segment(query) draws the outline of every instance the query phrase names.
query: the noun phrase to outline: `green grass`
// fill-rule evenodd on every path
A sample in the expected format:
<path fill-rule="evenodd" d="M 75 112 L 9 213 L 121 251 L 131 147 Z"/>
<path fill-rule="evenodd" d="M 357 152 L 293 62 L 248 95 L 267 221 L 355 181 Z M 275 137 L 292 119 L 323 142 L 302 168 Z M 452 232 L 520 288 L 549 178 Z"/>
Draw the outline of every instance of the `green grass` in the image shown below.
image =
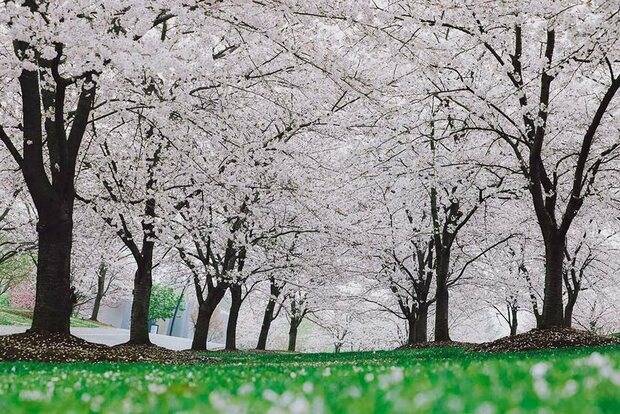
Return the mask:
<path fill-rule="evenodd" d="M 0 307 L 0 325 L 31 326 L 32 311 L 21 309 L 17 309 L 4 307 Z M 78 327 L 102 327 L 106 325 L 88 320 L 72 317 L 71 320 L 71 326 Z"/>
<path fill-rule="evenodd" d="M 290 354 L 212 353 L 217 362 L 211 365 L 101 364 L 0 363 L 0 411 L 7 413 L 149 412 L 252 413 L 270 412 L 317 413 L 410 413 L 417 412 L 440 413 L 499 413 L 510 412 L 620 413 L 620 347 L 492 355 L 475 354 L 456 349 L 434 349 L 335 354 Z"/>

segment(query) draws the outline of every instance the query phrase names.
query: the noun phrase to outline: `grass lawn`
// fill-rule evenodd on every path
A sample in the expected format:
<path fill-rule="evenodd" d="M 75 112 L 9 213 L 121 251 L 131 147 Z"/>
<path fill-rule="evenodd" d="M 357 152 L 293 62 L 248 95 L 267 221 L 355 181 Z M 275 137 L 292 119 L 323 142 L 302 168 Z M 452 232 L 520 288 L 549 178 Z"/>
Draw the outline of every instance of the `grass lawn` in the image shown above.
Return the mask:
<path fill-rule="evenodd" d="M 0 325 L 29 326 L 31 325 L 32 311 L 21 309 L 16 309 L 4 307 L 0 307 Z M 71 326 L 78 327 L 102 327 L 106 325 L 88 320 L 72 317 L 71 320 Z"/>
<path fill-rule="evenodd" d="M 620 347 L 492 355 L 475 354 L 456 349 L 433 349 L 334 354 L 288 354 L 212 353 L 219 361 L 212 365 L 187 365 L 121 364 L 109 363 L 85 364 L 0 363 L 0 409 L 3 413 L 20 412 L 70 413 L 75 412 L 158 412 L 295 413 L 385 413 L 389 412 L 474 413 L 536 412 L 541 413 L 620 413 Z"/>

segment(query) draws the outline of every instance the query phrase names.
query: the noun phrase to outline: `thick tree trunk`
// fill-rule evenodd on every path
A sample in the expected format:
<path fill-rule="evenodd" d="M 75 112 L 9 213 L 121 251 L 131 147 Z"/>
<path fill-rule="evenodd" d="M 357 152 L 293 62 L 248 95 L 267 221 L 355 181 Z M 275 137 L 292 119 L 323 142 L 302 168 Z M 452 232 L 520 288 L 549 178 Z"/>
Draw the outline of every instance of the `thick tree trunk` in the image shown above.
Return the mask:
<path fill-rule="evenodd" d="M 194 350 L 207 350 L 207 342 L 208 338 L 210 321 L 216 308 L 205 303 L 199 307 L 199 308 L 191 349 Z"/>
<path fill-rule="evenodd" d="M 427 332 L 428 326 L 428 305 L 423 305 L 420 309 L 415 324 L 415 336 L 412 343 L 424 343 L 428 341 L 428 336 Z"/>
<path fill-rule="evenodd" d="M 449 310 L 449 298 L 448 289 L 445 283 L 440 283 L 438 279 L 438 283 L 436 297 L 435 333 L 435 341 L 450 341 L 448 320 Z"/>
<path fill-rule="evenodd" d="M 450 248 L 451 244 L 446 240 L 442 240 L 443 243 L 448 243 L 448 247 L 442 244 L 438 250 L 437 255 L 438 261 L 436 271 L 436 306 L 434 331 L 435 341 L 450 341 L 449 330 L 449 303 L 448 278 L 450 259 Z"/>
<path fill-rule="evenodd" d="M 65 212 L 63 219 L 52 221 L 40 221 L 37 226 L 38 238 L 38 256 L 37 263 L 36 296 L 32 325 L 29 331 L 39 333 L 49 333 L 70 334 L 70 317 L 72 309 L 72 297 L 70 283 L 70 261 L 72 245 L 72 234 L 73 224 L 70 212 Z"/>
<path fill-rule="evenodd" d="M 544 298 L 541 325 L 540 327 L 544 329 L 559 327 L 564 326 L 563 309 L 563 300 L 562 295 L 563 281 L 562 274 L 564 255 L 565 237 L 555 235 L 545 242 L 545 277 Z"/>
<path fill-rule="evenodd" d="M 152 284 L 152 260 L 144 260 L 138 266 L 134 279 L 133 300 L 131 314 L 130 336 L 129 343 L 135 345 L 150 345 L 149 332 L 149 309 Z"/>
<path fill-rule="evenodd" d="M 337 354 L 341 352 L 341 350 L 343 343 L 339 342 L 334 344 L 334 352 Z"/>
<path fill-rule="evenodd" d="M 231 303 L 227 326 L 226 339 L 225 350 L 236 350 L 236 334 L 238 319 L 239 312 L 242 302 L 242 289 L 240 285 L 231 285 L 229 289 L 231 293 Z"/>
<path fill-rule="evenodd" d="M 296 349 L 296 345 L 298 329 L 299 323 L 293 319 L 291 322 L 289 332 L 288 351 L 293 353 Z"/>
<path fill-rule="evenodd" d="M 407 341 L 406 345 L 409 346 L 413 345 L 415 343 L 416 331 L 416 317 L 415 313 L 411 313 L 408 317 L 407 320 L 407 324 L 408 334 Z"/>
<path fill-rule="evenodd" d="M 256 350 L 265 350 L 268 337 L 268 335 L 273 318 L 276 302 L 274 298 L 270 298 L 265 309 L 264 315 L 262 323 Z"/>
<path fill-rule="evenodd" d="M 210 289 L 204 302 L 200 305 L 196 322 L 195 330 L 192 342 L 191 350 L 206 350 L 208 338 L 210 321 L 218 305 L 221 301 L 226 291 L 226 288 L 214 287 Z"/>

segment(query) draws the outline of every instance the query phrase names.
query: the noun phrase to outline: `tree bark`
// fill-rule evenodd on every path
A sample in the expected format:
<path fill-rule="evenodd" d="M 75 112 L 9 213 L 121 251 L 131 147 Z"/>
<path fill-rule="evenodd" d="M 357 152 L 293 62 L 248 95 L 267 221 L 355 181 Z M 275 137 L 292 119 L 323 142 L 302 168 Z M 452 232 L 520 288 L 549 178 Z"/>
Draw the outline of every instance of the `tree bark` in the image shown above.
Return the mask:
<path fill-rule="evenodd" d="M 241 285 L 234 284 L 229 287 L 231 294 L 231 303 L 227 326 L 225 350 L 236 350 L 236 334 L 238 319 L 239 312 L 242 302 L 242 289 Z"/>
<path fill-rule="evenodd" d="M 447 283 L 450 257 L 450 252 L 443 247 L 438 255 L 439 262 L 437 268 L 437 281 L 435 323 L 434 331 L 435 341 L 450 341 L 449 330 L 449 295 Z"/>
<path fill-rule="evenodd" d="M 563 278 L 562 274 L 564 257 L 565 241 L 565 237 L 560 235 L 556 234 L 546 237 L 545 244 L 545 280 L 543 310 L 540 328 L 545 329 L 564 326 L 562 289 L 563 287 Z"/>
<path fill-rule="evenodd" d="M 407 320 L 408 333 L 407 342 L 406 346 L 410 346 L 415 343 L 416 333 L 416 317 L 415 312 L 413 312 L 408 315 Z"/>
<path fill-rule="evenodd" d="M 72 298 L 70 284 L 70 261 L 72 245 L 72 233 L 73 225 L 71 211 L 65 211 L 61 219 L 53 220 L 40 220 L 37 226 L 38 238 L 38 250 L 36 292 L 36 298 L 32 324 L 29 332 L 70 334 L 70 317 L 72 309 Z"/>
<path fill-rule="evenodd" d="M 91 314 L 90 320 L 97 321 L 99 312 L 105 289 L 105 282 L 107 270 L 104 262 L 101 262 L 97 273 L 97 290 Z"/>
<path fill-rule="evenodd" d="M 208 293 L 206 300 L 200 304 L 191 348 L 193 350 L 206 350 L 208 338 L 210 321 L 218 305 L 222 299 L 226 291 L 226 288 L 213 287 Z"/>
<path fill-rule="evenodd" d="M 572 326 L 572 318 L 575 302 L 576 304 L 577 297 L 577 293 L 572 294 L 574 295 L 569 295 L 567 304 L 566 305 L 564 313 L 564 327 L 571 328 Z"/>
<path fill-rule="evenodd" d="M 415 336 L 412 343 L 424 343 L 428 341 L 427 326 L 428 328 L 428 305 L 424 304 L 420 308 L 415 324 Z"/>
<path fill-rule="evenodd" d="M 450 341 L 448 320 L 449 314 L 449 296 L 447 287 L 445 281 L 440 281 L 438 276 L 437 286 L 436 301 L 435 330 L 435 341 Z"/>
<path fill-rule="evenodd" d="M 272 321 L 276 303 L 275 299 L 270 297 L 265 310 L 260 332 L 256 350 L 265 350 L 269 332 Z"/>
<path fill-rule="evenodd" d="M 151 345 L 149 337 L 149 309 L 152 284 L 152 258 L 148 254 L 139 264 L 134 279 L 133 300 L 131 314 L 130 337 L 129 344 L 136 345 Z"/>
<path fill-rule="evenodd" d="M 511 306 L 510 332 L 510 336 L 514 336 L 517 334 L 518 322 L 518 313 L 517 308 Z"/>
<path fill-rule="evenodd" d="M 292 319 L 291 322 L 289 332 L 288 350 L 289 352 L 293 352 L 296 350 L 296 346 L 297 336 L 299 324 L 295 319 Z"/>
<path fill-rule="evenodd" d="M 191 349 L 199 351 L 202 350 L 207 350 L 207 342 L 208 338 L 210 321 L 215 310 L 215 308 L 206 304 L 202 304 L 199 308 Z"/>
<path fill-rule="evenodd" d="M 91 314 L 90 320 L 95 322 L 98 321 L 98 314 L 100 310 L 101 300 L 102 302 L 102 298 L 103 297 L 98 294 L 97 294 L 94 300 L 94 302 Z"/>

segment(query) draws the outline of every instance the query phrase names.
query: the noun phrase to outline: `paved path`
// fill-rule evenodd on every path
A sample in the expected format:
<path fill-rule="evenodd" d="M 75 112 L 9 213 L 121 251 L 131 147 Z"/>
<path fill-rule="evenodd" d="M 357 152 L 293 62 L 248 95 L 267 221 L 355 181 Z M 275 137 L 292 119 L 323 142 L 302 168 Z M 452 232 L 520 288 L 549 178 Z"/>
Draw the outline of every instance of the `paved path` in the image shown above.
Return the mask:
<path fill-rule="evenodd" d="M 129 332 L 127 329 L 113 328 L 93 328 L 71 327 L 71 333 L 76 336 L 91 342 L 109 345 L 116 345 L 122 343 L 127 342 L 129 338 Z M 175 350 L 182 350 L 191 348 L 191 340 L 187 338 L 183 338 L 151 333 L 150 336 L 151 341 L 156 345 Z M 0 325 L 0 335 L 5 335 L 25 332 L 27 326 L 10 326 Z M 208 349 L 221 349 L 223 346 L 217 343 L 208 343 Z"/>

